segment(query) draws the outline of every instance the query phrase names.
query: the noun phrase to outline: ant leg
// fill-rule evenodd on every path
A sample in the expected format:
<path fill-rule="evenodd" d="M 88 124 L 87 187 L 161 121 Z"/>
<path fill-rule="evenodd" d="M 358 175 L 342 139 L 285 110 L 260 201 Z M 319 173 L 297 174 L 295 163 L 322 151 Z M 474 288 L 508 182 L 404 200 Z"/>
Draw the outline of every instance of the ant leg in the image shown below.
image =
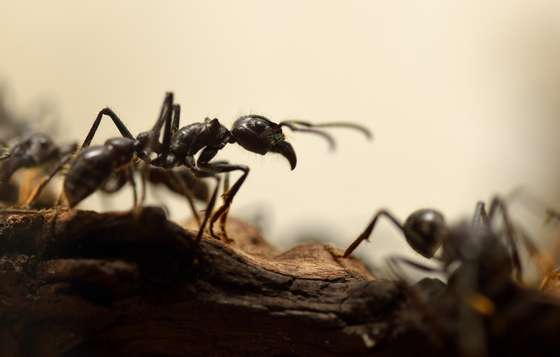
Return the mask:
<path fill-rule="evenodd" d="M 171 127 L 171 131 L 172 135 L 176 133 L 179 129 L 180 125 L 181 105 L 177 104 L 173 106 L 173 117 Z"/>
<path fill-rule="evenodd" d="M 220 178 L 217 172 L 210 167 L 199 168 L 194 166 L 193 161 L 194 161 L 192 156 L 187 156 L 185 159 L 186 165 L 192 172 L 196 177 L 211 177 L 216 179 L 216 185 L 214 190 L 207 204 L 203 221 L 199 228 L 196 238 L 196 242 L 199 243 L 201 240 L 207 224 L 211 216 L 217 199 L 217 195 L 220 185 Z"/>
<path fill-rule="evenodd" d="M 172 111 L 169 117 L 165 122 L 165 126 L 162 144 L 161 149 L 161 156 L 165 159 L 169 151 L 170 146 L 172 137 L 177 130 L 179 125 L 181 108 L 179 104 L 174 104 L 172 107 Z"/>
<path fill-rule="evenodd" d="M 84 148 L 90 145 L 103 117 L 106 115 L 110 117 L 117 128 L 123 137 L 126 137 L 134 140 L 135 139 L 120 118 L 109 108 L 104 108 L 99 112 L 82 145 L 81 148 Z"/>
<path fill-rule="evenodd" d="M 386 210 L 381 209 L 377 212 L 369 224 L 366 228 L 350 246 L 344 251 L 343 257 L 345 258 L 352 254 L 353 251 L 360 245 L 363 240 L 368 240 L 379 218 L 383 216 L 389 219 L 398 229 L 404 233 L 404 229 L 403 226 L 398 219 L 394 217 L 391 213 Z"/>
<path fill-rule="evenodd" d="M 404 281 L 408 281 L 409 280 L 401 267 L 401 266 L 406 265 L 425 272 L 432 273 L 437 273 L 446 274 L 445 270 L 433 267 L 420 263 L 408 258 L 401 256 L 393 256 L 388 258 L 388 264 L 391 271 L 399 278 Z"/>
<path fill-rule="evenodd" d="M 244 172 L 237 180 L 229 190 L 223 194 L 224 203 L 212 216 L 210 223 L 210 232 L 213 237 L 218 238 L 216 234 L 214 233 L 213 228 L 214 223 L 223 215 L 226 215 L 226 218 L 223 219 L 223 226 L 221 227 L 222 233 L 226 240 L 230 240 L 227 235 L 227 233 L 225 230 L 225 222 L 227 219 L 227 215 L 228 211 L 235 196 L 246 179 L 250 171 L 249 167 L 242 165 L 234 165 L 222 163 L 223 164 L 209 164 L 212 170 L 223 173 L 228 172 L 239 170 Z"/>
<path fill-rule="evenodd" d="M 73 156 L 72 154 L 69 154 L 64 157 L 58 163 L 49 174 L 49 175 L 45 177 L 26 200 L 24 204 L 25 207 L 30 207 L 34 202 L 46 186 L 63 167 L 71 160 Z"/>
<path fill-rule="evenodd" d="M 196 221 L 198 226 L 201 227 L 201 220 L 195 205 L 193 196 L 185 183 L 182 179 L 180 175 L 173 171 L 167 172 L 170 182 L 177 190 L 182 196 L 186 198 L 190 208 Z"/>
<path fill-rule="evenodd" d="M 147 176 L 149 176 L 150 166 L 144 162 L 142 161 L 141 160 L 140 165 L 141 165 L 140 170 L 141 188 L 140 193 L 140 197 L 139 201 L 141 206 L 144 206 L 146 198 L 147 182 Z"/>
<path fill-rule="evenodd" d="M 138 198 L 136 182 L 134 178 L 134 173 L 131 165 L 128 165 L 127 170 L 127 177 L 131 184 L 132 189 L 133 193 L 133 209 L 135 209 L 139 207 L 138 202 Z"/>
<path fill-rule="evenodd" d="M 229 208 L 221 215 L 220 220 L 220 228 L 223 233 L 224 231 L 224 236 L 225 234 L 225 228 L 229 211 Z M 225 193 L 229 191 L 230 187 L 230 176 L 228 171 L 224 175 L 223 192 Z"/>
<path fill-rule="evenodd" d="M 218 175 L 214 176 L 213 176 L 216 180 L 216 185 L 212 195 L 207 205 L 203 221 L 199 228 L 199 230 L 196 237 L 196 242 L 198 243 L 201 241 L 204 231 L 209 220 L 217 200 L 217 194 L 219 189 L 220 183 L 220 179 Z"/>
<path fill-rule="evenodd" d="M 168 155 L 172 137 L 175 134 L 174 125 L 179 125 L 180 110 L 180 106 L 170 102 L 165 108 L 165 103 L 157 123 L 148 133 L 149 140 L 152 141 L 148 145 L 151 150 L 157 153 L 157 156 L 151 163 L 157 166 L 166 165 L 166 161 Z M 165 123 L 162 142 L 161 144 L 156 140 L 159 140 L 161 127 Z M 156 143 L 152 143 L 155 139 Z"/>
<path fill-rule="evenodd" d="M 516 277 L 518 281 L 522 281 L 522 273 L 523 273 L 521 261 L 518 248 L 515 239 L 515 230 L 510 218 L 507 207 L 504 202 L 499 196 L 494 196 L 491 201 L 488 215 L 488 219 L 490 226 L 499 209 L 504 223 L 506 236 L 508 243 L 511 250 L 512 258 L 514 269 L 516 273 Z"/>
<path fill-rule="evenodd" d="M 163 103 L 161 107 L 159 116 L 154 125 L 150 131 L 151 133 L 156 134 L 157 134 L 157 138 L 159 139 L 159 134 L 164 123 L 166 119 L 169 115 L 170 108 L 173 104 L 174 98 L 174 96 L 172 92 L 167 92 L 164 98 L 164 99 Z"/>
<path fill-rule="evenodd" d="M 482 227 L 486 228 L 489 227 L 489 222 L 488 215 L 486 211 L 484 202 L 480 201 L 478 202 L 477 202 L 471 223 L 473 227 L 478 228 L 482 228 Z"/>

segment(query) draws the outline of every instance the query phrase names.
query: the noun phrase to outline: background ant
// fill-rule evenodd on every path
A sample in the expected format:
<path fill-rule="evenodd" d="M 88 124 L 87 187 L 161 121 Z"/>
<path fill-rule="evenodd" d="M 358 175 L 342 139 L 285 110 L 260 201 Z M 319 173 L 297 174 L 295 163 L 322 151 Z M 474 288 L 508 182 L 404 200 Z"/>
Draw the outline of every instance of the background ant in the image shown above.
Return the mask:
<path fill-rule="evenodd" d="M 64 182 L 64 192 L 70 206 L 73 207 L 100 187 L 114 171 L 127 168 L 131 184 L 135 185 L 129 164 L 138 159 L 146 165 L 169 169 L 177 167 L 187 167 L 196 177 L 213 177 L 217 183 L 208 203 L 205 214 L 196 239 L 200 240 L 209 220 L 211 236 L 218 238 L 212 229 L 214 224 L 219 218 L 222 234 L 227 239 L 225 224 L 228 212 L 234 197 L 246 179 L 249 172 L 249 166 L 231 164 L 225 161 L 211 161 L 219 151 L 228 144 L 237 143 L 248 151 L 264 155 L 270 152 L 277 153 L 285 157 L 289 163 L 292 170 L 296 167 L 297 159 L 294 149 L 285 139 L 282 129 L 283 125 L 293 131 L 316 134 L 326 139 L 333 149 L 335 144 L 334 138 L 317 127 L 345 127 L 361 131 L 370 139 L 371 135 L 368 129 L 352 123 L 326 123 L 317 125 L 301 121 L 285 121 L 277 124 L 260 115 L 249 115 L 238 118 L 230 131 L 216 119 L 208 119 L 180 127 L 180 107 L 173 103 L 173 93 L 167 93 L 158 119 L 152 129 L 141 133 L 134 138 L 122 121 L 111 109 L 105 108 L 99 112 L 82 145 L 82 149 L 71 163 Z M 111 119 L 123 137 L 108 139 L 104 145 L 90 146 L 101 120 L 106 115 Z M 227 173 L 240 170 L 243 174 L 223 194 L 223 205 L 212 215 L 217 196 L 221 173 Z M 46 184 L 66 162 L 61 162 L 45 181 Z M 163 134 L 160 142 L 160 136 L 163 129 Z M 37 191 L 41 190 L 43 183 Z"/>
<path fill-rule="evenodd" d="M 403 224 L 392 214 L 388 211 L 383 209 L 377 212 L 364 231 L 350 245 L 345 251 L 343 256 L 348 257 L 364 240 L 368 240 L 380 217 L 386 217 L 401 231 L 411 248 L 424 257 L 429 259 L 434 258 L 441 262 L 446 270 L 452 263 L 463 260 L 468 254 L 464 249 L 479 250 L 478 244 L 486 244 L 486 242 L 473 242 L 454 239 L 449 234 L 450 230 L 442 213 L 435 209 L 427 208 L 417 210 L 410 214 Z M 499 210 L 502 217 L 508 246 L 511 251 L 511 257 L 513 268 L 519 278 L 522 272 L 521 262 L 515 240 L 516 233 L 504 201 L 498 197 L 494 197 L 491 201 L 488 213 L 483 202 L 478 202 L 472 220 L 472 226 L 477 227 L 484 227 L 490 230 L 492 222 Z M 398 259 L 418 267 L 418 265 L 405 258 Z M 435 253 L 441 246 L 442 254 L 438 257 L 434 257 Z"/>
<path fill-rule="evenodd" d="M 380 217 L 386 217 L 402 232 L 408 243 L 416 252 L 429 259 L 436 259 L 441 266 L 437 268 L 430 267 L 401 256 L 389 257 L 389 265 L 399 276 L 403 276 L 400 266 L 405 264 L 427 272 L 443 273 L 448 279 L 447 291 L 451 298 L 451 303 L 459 316 L 451 322 L 440 320 L 436 311 L 432 311 L 431 303 L 421 303 L 413 291 L 408 290 L 415 301 L 426 314 L 437 332 L 454 330 L 458 339 L 458 347 L 462 354 L 470 356 L 484 356 L 487 352 L 482 316 L 490 316 L 498 309 L 509 309 L 511 299 L 509 292 L 518 287 L 511 276 L 515 274 L 516 280 L 521 281 L 522 267 L 515 239 L 520 238 L 530 253 L 535 254 L 536 248 L 526 234 L 513 225 L 506 206 L 501 198 L 495 196 L 491 201 L 488 212 L 483 202 L 478 202 L 470 224 L 461 224 L 450 227 L 446 224 L 444 217 L 439 211 L 432 209 L 422 209 L 412 212 L 403 224 L 389 212 L 385 210 L 378 211 L 364 231 L 344 252 L 344 257 L 348 257 L 359 245 L 362 241 L 368 239 Z M 491 225 L 498 212 L 501 214 L 505 230 L 505 242 Z M 438 257 L 434 255 L 441 246 L 441 253 Z M 453 327 L 445 326 L 451 323 Z"/>
<path fill-rule="evenodd" d="M 19 204 L 21 199 L 29 194 L 26 189 L 37 179 L 39 170 L 27 176 L 25 180 L 20 180 L 19 185 L 11 181 L 12 176 L 21 169 L 46 169 L 67 155 L 71 154 L 76 148 L 76 144 L 57 145 L 48 134 L 32 131 L 29 124 L 31 120 L 22 118 L 10 111 L 6 104 L 6 90 L 0 87 L 0 144 L 3 148 L 0 157 L 0 199 L 8 204 Z M 37 113 L 33 118 L 33 122 L 40 121 L 52 113 L 52 108 L 41 104 Z M 40 202 L 41 207 L 47 202 Z M 50 132 L 54 130 L 51 125 Z"/>

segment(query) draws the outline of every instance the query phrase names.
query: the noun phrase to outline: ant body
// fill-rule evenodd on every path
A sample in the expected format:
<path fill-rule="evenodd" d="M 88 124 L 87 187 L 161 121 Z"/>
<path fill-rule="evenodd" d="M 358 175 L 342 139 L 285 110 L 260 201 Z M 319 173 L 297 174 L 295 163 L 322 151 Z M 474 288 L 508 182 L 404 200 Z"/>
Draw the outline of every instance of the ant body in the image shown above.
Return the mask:
<path fill-rule="evenodd" d="M 327 132 L 316 129 L 320 127 L 345 127 L 362 131 L 368 138 L 372 135 L 366 128 L 350 123 L 329 123 L 317 125 L 301 121 L 287 121 L 275 123 L 260 115 L 245 115 L 235 121 L 230 131 L 216 119 L 208 119 L 180 127 L 180 106 L 173 103 L 173 93 L 167 93 L 158 119 L 152 129 L 133 137 L 119 117 L 109 108 L 102 109 L 97 116 L 82 146 L 81 150 L 71 164 L 64 182 L 64 192 L 70 206 L 73 207 L 100 187 L 114 171 L 127 166 L 137 158 L 149 166 L 170 169 L 177 167 L 187 167 L 196 177 L 211 177 L 218 181 L 207 205 L 205 216 L 196 239 L 200 240 L 206 225 L 210 219 L 210 233 L 217 238 L 213 230 L 214 223 L 220 219 L 222 233 L 226 239 L 225 224 L 228 212 L 234 197 L 249 174 L 249 167 L 221 161 L 211 161 L 219 151 L 229 144 L 237 143 L 248 151 L 264 155 L 270 152 L 277 153 L 285 157 L 288 161 L 292 170 L 296 167 L 297 161 L 296 154 L 292 146 L 285 139 L 282 129 L 283 125 L 293 131 L 312 133 L 325 138 L 333 148 L 335 141 Z M 108 139 L 103 145 L 89 146 L 102 119 L 106 114 L 111 119 L 123 137 Z M 220 182 L 219 174 L 240 171 L 243 175 L 223 194 L 224 204 L 212 215 Z M 52 172 L 47 181 L 51 179 L 65 162 Z M 159 140 L 162 128 L 163 134 L 161 143 Z M 155 153 L 155 158 L 150 157 Z"/>
<path fill-rule="evenodd" d="M 437 260 L 440 265 L 437 269 L 399 256 L 389 258 L 390 265 L 397 273 L 401 272 L 400 265 L 405 264 L 424 271 L 442 273 L 449 279 L 447 291 L 458 314 L 457 321 L 442 321 L 431 307 L 423 303 L 421 307 L 439 332 L 453 330 L 457 332 L 459 348 L 464 355 L 473 356 L 481 356 L 486 354 L 486 346 L 482 316 L 490 316 L 497 310 L 499 302 L 503 313 L 515 305 L 509 294 L 517 288 L 512 277 L 515 272 L 516 280 L 521 281 L 522 268 L 515 238 L 520 238 L 530 253 L 535 254 L 536 248 L 525 233 L 513 228 L 506 205 L 500 197 L 494 197 L 491 201 L 488 212 L 484 203 L 478 201 L 471 223 L 449 227 L 441 213 L 433 209 L 420 209 L 410 214 L 403 224 L 389 212 L 385 210 L 378 211 L 364 231 L 345 251 L 344 257 L 351 255 L 361 242 L 368 239 L 380 217 L 386 217 L 402 232 L 409 245 L 423 257 Z M 491 224 L 500 210 L 506 237 L 505 244 Z M 440 247 L 442 253 L 438 256 L 434 255 Z M 442 329 L 442 324 L 449 326 Z M 448 325 L 456 323 L 455 327 Z"/>

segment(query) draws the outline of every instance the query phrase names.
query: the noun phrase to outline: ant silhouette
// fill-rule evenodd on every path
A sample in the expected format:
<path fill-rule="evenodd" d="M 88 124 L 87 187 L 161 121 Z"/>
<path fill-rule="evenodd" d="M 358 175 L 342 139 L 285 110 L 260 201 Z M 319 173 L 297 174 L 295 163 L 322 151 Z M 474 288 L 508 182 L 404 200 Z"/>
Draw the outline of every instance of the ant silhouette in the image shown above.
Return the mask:
<path fill-rule="evenodd" d="M 131 170 L 129 164 L 137 159 L 149 166 L 171 169 L 177 167 L 187 167 L 196 177 L 208 177 L 216 179 L 216 186 L 208 202 L 204 218 L 195 239 L 200 240 L 207 224 L 213 237 L 219 239 L 212 228 L 219 218 L 222 236 L 229 241 L 225 228 L 228 212 L 234 198 L 251 170 L 245 165 L 230 164 L 226 161 L 211 161 L 226 145 L 236 143 L 248 151 L 263 155 L 271 152 L 279 154 L 286 158 L 292 170 L 296 168 L 297 160 L 296 154 L 291 144 L 286 142 L 282 126 L 294 131 L 318 135 L 327 140 L 331 148 L 335 148 L 335 141 L 332 136 L 319 128 L 341 127 L 361 131 L 368 138 L 372 138 L 368 128 L 352 123 L 337 122 L 318 124 L 296 120 L 276 123 L 261 115 L 248 115 L 237 118 L 230 131 L 216 119 L 208 119 L 180 127 L 180 106 L 173 103 L 173 93 L 169 92 L 165 97 L 159 117 L 151 130 L 142 132 L 135 138 L 116 114 L 109 108 L 102 109 L 98 114 L 79 152 L 71 164 L 65 179 L 63 190 L 70 207 L 73 207 L 100 187 L 115 170 L 125 167 Z M 110 138 L 102 145 L 90 146 L 101 121 L 104 116 L 111 118 L 122 137 Z M 227 187 L 223 195 L 223 204 L 216 212 L 212 214 L 217 198 L 217 192 L 220 185 L 220 174 L 225 174 L 240 170 L 242 174 L 231 187 Z M 63 160 L 44 182 L 48 182 L 69 161 Z M 130 171 L 131 185 L 135 185 Z M 159 141 L 163 129 L 162 139 Z"/>

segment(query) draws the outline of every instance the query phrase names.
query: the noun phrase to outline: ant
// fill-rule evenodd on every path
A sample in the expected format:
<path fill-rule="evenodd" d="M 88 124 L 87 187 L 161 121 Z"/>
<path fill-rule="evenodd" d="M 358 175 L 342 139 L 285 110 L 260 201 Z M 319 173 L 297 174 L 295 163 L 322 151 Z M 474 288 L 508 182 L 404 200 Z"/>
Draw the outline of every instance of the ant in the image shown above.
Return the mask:
<path fill-rule="evenodd" d="M 428 259 L 435 259 L 440 264 L 440 268 L 430 267 L 401 256 L 389 257 L 389 265 L 399 276 L 403 276 L 400 265 L 405 264 L 427 272 L 443 273 L 448 279 L 448 290 L 458 311 L 459 349 L 467 355 L 484 355 L 486 347 L 481 316 L 491 316 L 494 312 L 498 301 L 504 306 L 512 302 L 508 298 L 514 282 L 512 277 L 515 273 L 516 281 L 521 281 L 522 269 L 516 239 L 520 238 L 532 256 L 537 249 L 526 234 L 513 225 L 506 205 L 500 197 L 495 197 L 491 200 L 488 212 L 484 202 L 477 202 L 471 223 L 448 227 L 442 213 L 430 208 L 417 210 L 410 214 L 403 224 L 394 216 L 386 210 L 378 211 L 363 232 L 344 252 L 344 257 L 350 256 L 360 243 L 369 238 L 379 218 L 386 217 L 402 232 L 409 245 L 418 253 Z M 437 313 L 426 304 L 419 302 L 414 292 L 410 291 L 412 297 L 426 312 L 436 330 L 442 331 L 441 322 Z M 501 213 L 506 239 L 505 244 L 492 226 L 492 222 L 498 213 Z M 440 247 L 442 253 L 438 256 L 434 255 Z"/>
<path fill-rule="evenodd" d="M 467 250 L 473 250 L 481 251 L 483 246 L 489 242 L 467 241 L 454 239 L 442 213 L 435 209 L 429 208 L 423 208 L 415 211 L 409 215 L 403 224 L 392 214 L 388 211 L 383 209 L 377 212 L 366 228 L 350 246 L 345 251 L 342 257 L 348 257 L 364 240 L 368 240 L 380 217 L 386 217 L 401 231 L 411 248 L 424 257 L 430 259 L 434 258 L 442 264 L 445 271 L 454 263 L 466 259 Z M 491 223 L 498 212 L 501 212 L 505 230 L 505 234 L 511 254 L 512 265 L 516 275 L 520 278 L 522 271 L 521 262 L 515 241 L 516 233 L 505 203 L 500 197 L 494 197 L 491 201 L 488 213 L 483 202 L 478 202 L 472 220 L 472 226 L 490 229 Z M 439 247 L 443 248 L 441 256 L 435 258 L 435 254 Z M 406 261 L 409 265 L 420 266 L 404 258 L 398 260 Z M 495 249 L 499 249 L 504 245 L 498 245 Z"/>
<path fill-rule="evenodd" d="M 228 144 L 237 143 L 246 150 L 262 155 L 272 152 L 280 154 L 286 158 L 292 170 L 296 168 L 297 160 L 296 154 L 291 144 L 286 141 L 281 127 L 285 127 L 296 132 L 304 132 L 318 135 L 327 140 L 333 149 L 335 145 L 334 137 L 318 128 L 337 127 L 344 127 L 360 131 L 370 138 L 371 134 L 368 129 L 357 124 L 336 122 L 332 123 L 314 124 L 303 121 L 285 121 L 276 123 L 261 115 L 248 115 L 238 118 L 230 131 L 216 119 L 208 119 L 180 127 L 180 106 L 173 103 L 173 94 L 169 92 L 165 97 L 158 119 L 152 129 L 141 133 L 135 138 L 126 127 L 120 118 L 108 107 L 99 112 L 77 156 L 71 164 L 64 182 L 64 193 L 70 207 L 73 207 L 100 187 L 114 171 L 127 166 L 137 158 L 146 165 L 169 169 L 177 167 L 187 167 L 196 177 L 210 177 L 215 179 L 217 184 L 208 202 L 204 219 L 199 229 L 196 239 L 200 241 L 204 230 L 209 221 L 211 235 L 219 240 L 212 227 L 219 218 L 222 233 L 225 239 L 229 240 L 225 231 L 225 224 L 232 201 L 249 174 L 249 166 L 232 164 L 225 161 L 210 161 Z M 104 115 L 110 117 L 123 137 L 109 139 L 102 145 L 89 147 Z M 223 196 L 223 205 L 212 215 L 220 182 L 219 174 L 241 170 L 242 174 L 231 187 L 227 187 Z M 48 182 L 66 162 L 61 162 L 46 180 Z M 163 129 L 162 142 L 158 140 Z"/>
<path fill-rule="evenodd" d="M 12 186 L 9 181 L 14 174 L 21 169 L 47 166 L 66 157 L 70 157 L 72 153 L 76 150 L 77 144 L 68 144 L 59 146 L 47 135 L 40 133 L 33 133 L 22 138 L 3 154 L 0 157 L 2 164 L 0 168 L 0 184 L 7 187 Z M 18 199 L 13 193 L 8 201 L 12 202 Z"/>
<path fill-rule="evenodd" d="M 4 163 L 0 168 L 0 182 L 5 182 L 9 180 L 15 172 L 22 168 L 26 168 L 37 167 L 58 160 L 74 152 L 77 146 L 76 144 L 70 144 L 62 146 L 57 146 L 50 137 L 41 133 L 34 133 L 24 138 L 11 147 L 7 153 L 3 154 L 0 158 Z"/>

